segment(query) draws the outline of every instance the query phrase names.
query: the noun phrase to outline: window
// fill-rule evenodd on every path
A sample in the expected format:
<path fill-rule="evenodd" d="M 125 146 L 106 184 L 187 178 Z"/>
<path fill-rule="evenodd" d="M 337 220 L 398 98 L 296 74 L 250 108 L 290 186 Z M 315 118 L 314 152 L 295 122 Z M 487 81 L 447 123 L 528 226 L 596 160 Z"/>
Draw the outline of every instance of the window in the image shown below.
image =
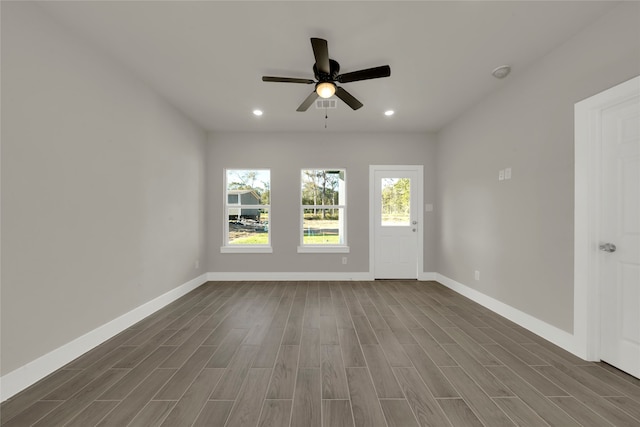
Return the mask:
<path fill-rule="evenodd" d="M 410 205 L 411 183 L 409 178 L 382 178 L 381 185 L 381 205 L 382 209 L 381 216 L 381 226 L 410 226 Z"/>
<path fill-rule="evenodd" d="M 301 173 L 301 227 L 299 252 L 349 252 L 346 240 L 346 174 L 344 169 L 303 169 Z"/>
<path fill-rule="evenodd" d="M 224 208 L 224 244 L 221 249 L 222 252 L 272 252 L 270 244 L 270 169 L 226 169 L 224 176 L 225 201 Z"/>

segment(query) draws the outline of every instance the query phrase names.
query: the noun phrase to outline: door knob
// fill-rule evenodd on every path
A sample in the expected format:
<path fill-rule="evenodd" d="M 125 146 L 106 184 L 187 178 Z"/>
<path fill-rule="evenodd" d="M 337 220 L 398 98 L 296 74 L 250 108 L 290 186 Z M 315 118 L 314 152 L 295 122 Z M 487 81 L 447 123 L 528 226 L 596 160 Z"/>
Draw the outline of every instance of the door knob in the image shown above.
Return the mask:
<path fill-rule="evenodd" d="M 599 245 L 599 249 L 602 251 L 606 252 L 611 253 L 615 252 L 617 248 L 616 248 L 615 244 L 611 243 L 607 243 Z"/>

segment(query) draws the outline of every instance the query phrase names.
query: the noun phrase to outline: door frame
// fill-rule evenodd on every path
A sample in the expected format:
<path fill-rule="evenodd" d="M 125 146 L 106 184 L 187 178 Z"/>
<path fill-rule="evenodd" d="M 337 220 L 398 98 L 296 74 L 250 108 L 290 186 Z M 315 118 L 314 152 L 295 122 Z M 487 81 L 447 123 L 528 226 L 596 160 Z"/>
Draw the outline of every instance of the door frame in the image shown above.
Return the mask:
<path fill-rule="evenodd" d="M 640 95 L 640 75 L 577 103 L 574 108 L 575 142 L 574 240 L 574 334 L 576 354 L 587 360 L 600 361 L 600 318 L 601 314 L 599 277 L 600 271 L 600 253 L 598 247 L 601 235 L 600 224 L 600 186 L 602 178 L 601 151 L 603 143 L 600 130 L 603 110 Z"/>
<path fill-rule="evenodd" d="M 424 264 L 424 183 L 423 165 L 370 165 L 369 168 L 369 274 L 375 280 L 375 226 L 374 222 L 375 198 L 375 175 L 376 171 L 389 171 L 402 170 L 415 172 L 418 177 L 418 189 L 416 187 L 418 232 L 417 253 L 417 263 L 416 280 L 423 276 Z"/>

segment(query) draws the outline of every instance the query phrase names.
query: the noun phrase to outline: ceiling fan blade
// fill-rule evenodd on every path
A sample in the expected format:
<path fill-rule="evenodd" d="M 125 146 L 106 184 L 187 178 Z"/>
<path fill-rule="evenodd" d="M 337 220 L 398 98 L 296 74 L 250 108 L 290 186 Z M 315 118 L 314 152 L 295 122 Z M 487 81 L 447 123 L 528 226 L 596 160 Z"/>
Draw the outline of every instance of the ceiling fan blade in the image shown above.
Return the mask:
<path fill-rule="evenodd" d="M 272 82 L 293 83 L 310 84 L 315 83 L 314 80 L 308 79 L 297 78 L 281 77 L 263 76 L 261 81 L 268 82 Z"/>
<path fill-rule="evenodd" d="M 302 112 L 307 111 L 307 110 L 313 103 L 317 98 L 318 94 L 314 91 L 307 97 L 297 109 L 298 112 Z"/>
<path fill-rule="evenodd" d="M 335 95 L 343 101 L 348 105 L 354 110 L 361 108 L 364 105 L 354 97 L 351 94 L 341 87 L 338 87 L 336 90 Z"/>
<path fill-rule="evenodd" d="M 341 83 L 345 83 L 364 80 L 386 77 L 390 77 L 390 67 L 391 66 L 387 65 L 366 69 L 361 70 L 343 74 L 338 76 L 335 80 Z"/>
<path fill-rule="evenodd" d="M 330 74 L 330 65 L 329 58 L 327 41 L 323 39 L 317 38 L 311 38 L 311 42 L 316 62 L 316 66 L 318 71 L 325 74 Z"/>

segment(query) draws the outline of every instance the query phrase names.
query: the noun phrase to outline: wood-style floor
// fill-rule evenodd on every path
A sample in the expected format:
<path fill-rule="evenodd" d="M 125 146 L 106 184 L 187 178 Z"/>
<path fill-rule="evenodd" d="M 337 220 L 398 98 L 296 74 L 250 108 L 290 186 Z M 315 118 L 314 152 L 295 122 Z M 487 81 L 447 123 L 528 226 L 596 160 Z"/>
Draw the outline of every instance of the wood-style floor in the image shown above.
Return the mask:
<path fill-rule="evenodd" d="M 640 426 L 640 381 L 603 364 L 585 362 L 435 282 L 387 281 L 379 282 L 209 282 L 142 321 L 2 404 L 2 426 L 253 426 L 401 426 L 609 426 Z"/>

